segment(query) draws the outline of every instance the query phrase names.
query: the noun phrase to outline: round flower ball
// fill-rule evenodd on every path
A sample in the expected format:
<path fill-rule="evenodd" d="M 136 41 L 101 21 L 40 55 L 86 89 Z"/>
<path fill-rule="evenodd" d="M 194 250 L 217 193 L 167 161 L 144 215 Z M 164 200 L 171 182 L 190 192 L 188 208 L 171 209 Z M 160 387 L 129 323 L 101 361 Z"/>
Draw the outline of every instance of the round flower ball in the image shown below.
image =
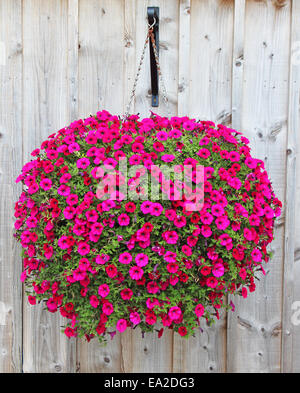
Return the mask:
<path fill-rule="evenodd" d="M 165 329 L 172 329 L 185 337 L 193 335 L 205 321 L 210 323 L 219 317 L 220 308 L 232 309 L 235 305 L 224 303 L 224 295 L 238 294 L 244 297 L 255 290 L 255 278 L 270 257 L 267 247 L 272 240 L 275 219 L 280 215 L 281 203 L 275 196 L 263 162 L 251 156 L 249 142 L 241 133 L 222 125 L 183 117 L 167 118 L 152 114 L 150 118 L 141 119 L 135 114 L 123 120 L 103 110 L 84 120 L 76 121 L 52 135 L 37 149 L 32 152 L 33 159 L 25 165 L 16 181 L 24 184 L 23 192 L 15 206 L 15 237 L 22 244 L 24 267 L 21 279 L 25 285 L 30 305 L 42 301 L 50 313 L 58 312 L 66 319 L 65 334 L 69 337 L 98 337 L 101 342 L 127 329 L 140 327 L 142 332 L 157 331 L 159 338 Z"/>

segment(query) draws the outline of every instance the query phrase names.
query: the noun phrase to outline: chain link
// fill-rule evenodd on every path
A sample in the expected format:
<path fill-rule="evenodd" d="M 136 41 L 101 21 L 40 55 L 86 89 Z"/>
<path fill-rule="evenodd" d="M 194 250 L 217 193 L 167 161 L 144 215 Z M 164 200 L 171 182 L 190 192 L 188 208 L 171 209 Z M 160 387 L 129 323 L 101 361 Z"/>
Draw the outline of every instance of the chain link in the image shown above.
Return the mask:
<path fill-rule="evenodd" d="M 163 78 L 161 69 L 159 61 L 158 51 L 156 46 L 154 34 L 152 29 L 150 29 L 150 38 L 153 49 L 155 59 L 158 72 L 159 76 L 159 80 L 161 85 L 163 100 L 165 101 L 167 108 L 168 115 L 170 115 L 170 109 L 169 102 L 167 97 L 167 93 Z"/>
<path fill-rule="evenodd" d="M 160 84 L 161 84 L 163 100 L 165 101 L 167 109 L 168 115 L 170 115 L 170 109 L 169 102 L 167 97 L 167 93 L 164 82 L 159 61 L 158 51 L 156 46 L 155 39 L 153 32 L 153 27 L 149 27 L 144 45 L 137 72 L 130 97 L 126 110 L 124 117 L 125 120 L 129 116 L 129 112 L 133 101 L 136 97 L 136 89 L 144 59 L 145 55 L 146 48 L 150 37 L 151 46 L 152 44 L 155 59 L 159 77 Z"/>

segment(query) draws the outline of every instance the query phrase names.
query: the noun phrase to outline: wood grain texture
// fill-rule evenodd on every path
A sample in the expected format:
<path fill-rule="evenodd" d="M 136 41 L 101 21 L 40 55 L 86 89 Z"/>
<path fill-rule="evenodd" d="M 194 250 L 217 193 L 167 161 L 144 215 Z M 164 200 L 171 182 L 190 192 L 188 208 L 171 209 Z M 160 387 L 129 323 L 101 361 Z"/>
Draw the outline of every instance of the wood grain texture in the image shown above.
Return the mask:
<path fill-rule="evenodd" d="M 155 373 L 161 372 L 166 373 L 173 371 L 173 335 L 171 331 L 165 331 L 163 335 L 159 340 L 157 337 L 157 332 L 152 333 L 146 333 L 142 335 L 141 329 L 137 329 L 129 334 L 122 339 L 122 371 L 127 372 L 142 373 L 146 372 Z"/>
<path fill-rule="evenodd" d="M 134 82 L 136 75 L 136 0 L 124 0 L 124 51 L 123 58 L 124 64 L 123 73 L 123 81 L 124 85 L 123 92 L 123 113 L 125 114 L 131 95 Z M 120 343 L 121 347 L 120 368 L 122 372 L 132 372 L 132 361 L 133 357 L 132 350 L 132 341 L 134 338 L 135 333 L 127 329 L 128 330 L 121 335 Z M 135 113 L 135 98 L 130 109 L 129 107 L 129 113 Z"/>
<path fill-rule="evenodd" d="M 244 75 L 244 44 L 245 22 L 245 10 L 246 0 L 235 0 L 234 7 L 234 23 L 233 46 L 232 75 L 232 114 L 231 125 L 233 129 L 241 130 L 242 124 L 242 109 L 243 97 Z M 229 349 L 226 355 L 226 369 L 230 369 L 232 360 L 231 350 L 234 350 L 234 337 L 232 334 L 231 329 L 232 323 L 236 325 L 237 320 L 233 314 L 230 311 L 227 317 L 227 342 Z M 234 301 L 234 297 L 229 294 L 228 299 L 229 303 Z"/>
<path fill-rule="evenodd" d="M 0 196 L 0 327 L 0 373 L 9 372 L 20 372 L 22 368 L 22 286 L 19 279 L 22 269 L 22 264 L 20 256 L 20 250 L 13 238 L 14 227 L 13 222 L 14 202 L 21 191 L 21 187 L 15 185 L 15 180 L 18 175 L 22 161 L 22 24 L 22 16 L 21 1 L 4 0 L 0 2 L 0 39 L 1 43 L 0 84 Z"/>
<path fill-rule="evenodd" d="M 246 1 L 244 54 L 245 60 L 241 127 L 245 135 L 250 139 L 253 155 L 265 161 L 265 165 L 274 186 L 275 192 L 282 201 L 284 197 L 284 181 L 286 173 L 285 163 L 286 157 L 285 151 L 287 131 L 288 85 L 289 65 L 289 47 L 290 5 L 288 1 L 284 7 L 276 7 L 272 1 L 259 2 L 253 1 Z M 274 256 L 266 267 L 266 275 L 257 286 L 257 290 L 245 300 L 235 299 L 236 311 L 230 318 L 228 329 L 228 371 L 233 372 L 239 371 L 243 372 L 280 372 L 281 336 L 282 280 L 283 260 L 283 224 L 279 222 L 275 229 L 275 239 L 271 246 Z"/>
<path fill-rule="evenodd" d="M 78 118 L 78 14 L 79 10 L 78 4 L 78 0 L 68 0 L 68 18 L 67 22 L 68 32 L 68 86 L 69 117 L 69 121 L 72 122 Z"/>
<path fill-rule="evenodd" d="M 133 86 L 136 74 L 136 0 L 124 0 L 124 49 L 123 58 L 124 62 L 123 75 L 124 84 L 123 93 L 123 112 L 125 112 L 130 99 Z M 129 108 L 130 113 L 135 113 L 135 101 L 134 101 L 131 108 Z"/>
<path fill-rule="evenodd" d="M 83 118 L 95 113 L 99 110 L 105 109 L 114 114 L 123 113 L 124 63 L 124 45 L 126 45 L 124 37 L 124 2 L 120 0 L 79 0 L 79 7 L 79 117 Z M 80 372 L 121 372 L 121 342 L 120 335 L 116 335 L 113 340 L 106 347 L 100 346 L 97 340 L 93 340 L 89 343 L 83 341 L 78 344 L 78 368 Z"/>
<path fill-rule="evenodd" d="M 282 347 L 281 368 L 283 372 L 300 372 L 300 317 L 295 314 L 300 308 L 300 260 L 299 256 L 300 252 L 300 228 L 298 216 L 300 204 L 299 191 L 300 184 L 299 173 L 300 168 L 299 163 L 299 128 L 300 124 L 299 117 L 300 89 L 300 63 L 299 59 L 300 37 L 300 28 L 299 24 L 300 12 L 300 3 L 296 1 L 292 1 L 291 42 L 291 55 L 289 83 L 289 103 L 288 122 L 287 145 L 286 154 L 287 158 L 286 177 L 285 212 L 285 239 L 284 256 L 285 260 L 284 267 L 283 292 L 283 324 Z M 296 47 L 298 50 L 298 54 L 294 52 Z"/>
<path fill-rule="evenodd" d="M 70 101 L 69 88 L 69 81 L 74 77 L 68 74 L 68 51 L 70 42 L 77 38 L 68 36 L 68 23 L 68 1 L 54 0 L 50 2 L 39 0 L 28 0 L 23 3 L 23 84 L 24 88 L 23 99 L 24 161 L 27 162 L 30 158 L 30 152 L 51 134 L 69 123 L 73 105 Z M 36 307 L 29 306 L 27 299 L 24 303 L 23 334 L 23 366 L 24 372 L 74 372 L 76 367 L 75 340 L 69 340 L 60 333 L 59 326 L 63 325 L 63 319 L 56 315 L 51 315 L 43 309 L 43 304 Z M 75 9 L 70 9 L 71 14 Z"/>
<path fill-rule="evenodd" d="M 235 2 L 231 1 L 212 0 L 208 2 L 203 0 L 191 0 L 191 46 L 190 50 L 191 56 L 190 77 L 189 112 L 192 117 L 211 120 L 220 123 L 229 124 L 231 119 L 231 90 L 232 68 L 233 6 Z"/>
<path fill-rule="evenodd" d="M 169 0 L 157 1 L 135 1 L 135 10 L 136 20 L 135 24 L 136 60 L 136 69 L 139 62 L 147 32 L 147 6 L 160 6 L 160 40 L 159 53 L 161 66 L 168 95 L 169 102 L 169 106 L 172 116 L 177 114 L 178 65 L 178 36 L 176 35 L 178 19 L 178 7 L 174 7 L 174 1 Z M 172 372 L 173 368 L 173 361 L 172 357 L 173 345 L 173 334 L 170 330 L 165 331 L 163 337 L 158 340 L 157 333 L 141 335 L 141 330 L 137 329 L 133 332 L 127 333 L 122 341 L 122 370 L 129 372 Z M 160 95 L 160 104 L 158 108 L 151 108 L 150 80 L 149 49 L 147 46 L 145 58 L 137 88 L 135 107 L 135 112 L 141 114 L 141 116 L 149 116 L 151 110 L 161 115 L 167 115 L 167 107 Z"/>
<path fill-rule="evenodd" d="M 245 19 L 245 4 L 246 0 L 235 0 L 234 7 L 234 24 L 233 47 L 232 74 L 232 128 L 237 130 L 241 130 L 242 108 L 243 88 L 244 54 L 244 41 Z"/>
<path fill-rule="evenodd" d="M 122 0 L 80 0 L 79 3 L 79 110 L 79 118 L 86 117 L 95 113 L 99 110 L 105 109 L 117 114 L 123 112 L 123 72 L 124 24 L 124 8 Z"/>
<path fill-rule="evenodd" d="M 228 124 L 231 118 L 231 74 L 233 22 L 233 2 L 210 1 L 208 5 L 206 1 L 191 0 L 190 17 L 191 38 L 189 84 L 189 114 L 193 117 L 211 120 Z M 204 320 L 201 326 L 204 332 L 197 332 L 196 337 L 186 341 L 175 335 L 174 347 L 174 372 L 224 372 L 226 368 L 226 315 L 221 318 L 213 327 L 208 327 Z M 199 17 L 204 14 L 203 23 L 199 23 Z M 184 109 L 187 102 L 183 101 Z M 182 56 L 186 56 L 186 50 Z"/>
<path fill-rule="evenodd" d="M 190 76 L 190 66 L 191 60 L 190 45 L 191 25 L 190 21 L 191 7 L 191 0 L 179 0 L 179 33 L 178 56 L 178 61 L 179 65 L 178 74 L 178 116 L 185 116 L 189 114 L 189 98 Z"/>

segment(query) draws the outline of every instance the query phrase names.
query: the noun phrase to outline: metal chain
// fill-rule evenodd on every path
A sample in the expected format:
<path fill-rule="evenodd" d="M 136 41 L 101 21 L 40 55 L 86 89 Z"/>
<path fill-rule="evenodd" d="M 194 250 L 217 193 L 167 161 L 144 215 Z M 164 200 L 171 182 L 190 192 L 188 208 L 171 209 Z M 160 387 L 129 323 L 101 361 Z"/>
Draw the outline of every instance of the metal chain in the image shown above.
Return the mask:
<path fill-rule="evenodd" d="M 153 35 L 153 31 L 151 28 L 150 37 L 154 53 L 154 55 L 158 72 L 159 76 L 159 80 L 161 85 L 162 91 L 163 100 L 165 101 L 167 108 L 168 115 L 170 115 L 170 109 L 169 102 L 167 97 L 167 93 L 163 78 L 161 69 L 159 61 L 158 51 L 156 46 L 154 34 Z"/>
<path fill-rule="evenodd" d="M 132 104 L 132 102 L 135 97 L 135 95 L 137 84 L 139 77 L 142 65 L 144 60 L 146 48 L 149 41 L 150 34 L 150 30 L 152 30 L 153 29 L 149 29 L 147 35 L 144 45 L 138 68 L 137 72 L 133 86 L 130 98 L 128 104 L 126 108 L 126 113 L 125 111 L 124 119 L 128 117 L 129 116 L 129 112 Z"/>
<path fill-rule="evenodd" d="M 149 27 L 144 45 L 138 68 L 137 72 L 130 97 L 126 110 L 124 117 L 125 120 L 129 115 L 129 113 L 132 103 L 133 99 L 137 96 L 135 95 L 136 91 L 137 83 L 139 78 L 145 55 L 145 52 L 149 41 L 149 37 L 153 48 L 156 63 L 159 76 L 160 83 L 161 83 L 163 99 L 165 102 L 167 107 L 168 115 L 170 114 L 170 108 L 166 90 L 163 78 L 159 61 L 158 53 L 157 48 L 155 42 L 155 38 L 153 32 L 153 27 L 149 26 Z"/>

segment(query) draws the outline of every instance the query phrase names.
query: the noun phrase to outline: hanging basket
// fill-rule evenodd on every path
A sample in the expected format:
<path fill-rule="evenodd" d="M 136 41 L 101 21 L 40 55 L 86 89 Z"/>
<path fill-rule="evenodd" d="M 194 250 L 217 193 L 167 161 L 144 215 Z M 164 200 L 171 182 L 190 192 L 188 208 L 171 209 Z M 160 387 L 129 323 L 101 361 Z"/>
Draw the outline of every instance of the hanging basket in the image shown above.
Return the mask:
<path fill-rule="evenodd" d="M 96 336 L 102 341 L 116 333 L 139 326 L 143 332 L 158 330 L 159 323 L 163 326 L 158 333 L 160 338 L 164 329 L 173 329 L 182 336 L 189 337 L 199 328 L 201 316 L 210 323 L 218 317 L 221 308 L 230 309 L 233 305 L 224 302 L 224 295 L 238 294 L 246 298 L 248 293 L 255 291 L 255 278 L 259 272 L 264 272 L 262 264 L 269 261 L 268 244 L 272 241 L 275 217 L 280 215 L 281 203 L 275 196 L 263 162 L 251 156 L 248 140 L 235 130 L 206 121 L 196 121 L 187 117 L 174 117 L 170 119 L 156 115 L 141 120 L 135 114 L 123 120 L 102 110 L 96 116 L 78 121 L 52 135 L 37 149 L 32 152 L 33 160 L 26 164 L 17 180 L 26 186 L 15 206 L 15 236 L 23 247 L 24 267 L 21 279 L 25 284 L 30 304 L 42 301 L 50 313 L 59 312 L 66 320 L 65 335 L 90 338 Z"/>

